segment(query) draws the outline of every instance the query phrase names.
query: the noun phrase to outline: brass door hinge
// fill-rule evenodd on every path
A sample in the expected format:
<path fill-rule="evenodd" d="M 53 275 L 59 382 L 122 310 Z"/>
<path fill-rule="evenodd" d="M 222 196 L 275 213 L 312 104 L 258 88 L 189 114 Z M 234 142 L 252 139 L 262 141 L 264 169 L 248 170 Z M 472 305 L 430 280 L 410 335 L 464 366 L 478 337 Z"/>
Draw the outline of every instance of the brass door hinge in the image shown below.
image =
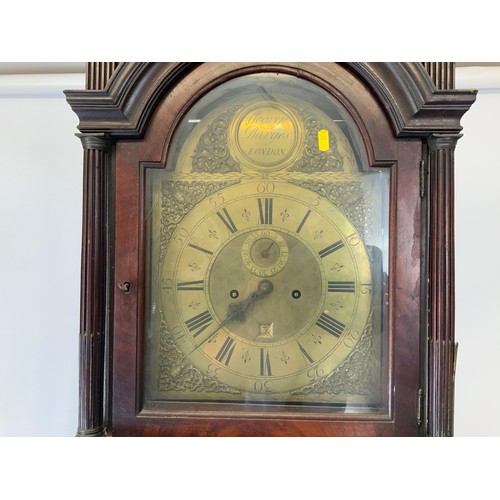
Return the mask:
<path fill-rule="evenodd" d="M 420 163 L 420 197 L 423 198 L 425 197 L 427 190 L 427 168 L 426 163 L 423 159 Z"/>
<path fill-rule="evenodd" d="M 417 394 L 417 425 L 419 428 L 422 424 L 424 417 L 424 394 L 423 389 L 419 388 Z"/>

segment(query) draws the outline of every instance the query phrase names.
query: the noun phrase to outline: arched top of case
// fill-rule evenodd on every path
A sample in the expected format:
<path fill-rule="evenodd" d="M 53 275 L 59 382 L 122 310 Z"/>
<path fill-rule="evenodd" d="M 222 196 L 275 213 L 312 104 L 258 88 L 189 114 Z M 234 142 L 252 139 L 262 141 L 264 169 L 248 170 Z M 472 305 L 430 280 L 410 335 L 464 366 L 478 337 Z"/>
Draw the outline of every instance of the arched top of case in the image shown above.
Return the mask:
<path fill-rule="evenodd" d="M 287 73 L 311 80 L 330 90 L 349 93 L 349 86 L 353 81 L 362 86 L 376 99 L 383 110 L 396 138 L 424 138 L 434 134 L 458 134 L 461 130 L 460 120 L 476 99 L 476 90 L 438 90 L 422 63 L 357 62 L 345 63 L 179 63 L 138 62 L 118 64 L 104 90 L 65 90 L 67 101 L 80 119 L 78 128 L 81 133 L 104 133 L 116 139 L 123 138 L 133 139 L 142 137 L 155 110 L 168 94 L 174 92 L 179 82 L 197 73 L 202 65 L 207 76 L 204 86 L 206 91 L 234 77 L 263 71 Z"/>

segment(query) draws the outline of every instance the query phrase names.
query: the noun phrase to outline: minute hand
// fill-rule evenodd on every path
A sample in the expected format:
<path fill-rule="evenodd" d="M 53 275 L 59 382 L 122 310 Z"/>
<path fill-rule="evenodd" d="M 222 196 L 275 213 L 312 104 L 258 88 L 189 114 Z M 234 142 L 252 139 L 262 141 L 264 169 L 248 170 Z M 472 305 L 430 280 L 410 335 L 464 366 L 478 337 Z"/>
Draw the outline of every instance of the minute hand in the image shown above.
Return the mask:
<path fill-rule="evenodd" d="M 238 303 L 229 304 L 227 315 L 226 317 L 211 334 L 200 343 L 196 347 L 192 352 L 209 340 L 222 328 L 227 324 L 233 320 L 242 322 L 245 321 L 245 313 L 248 308 L 253 302 L 262 297 L 271 293 L 274 288 L 270 280 L 262 280 L 259 284 L 257 290 L 249 294 L 247 298 Z"/>

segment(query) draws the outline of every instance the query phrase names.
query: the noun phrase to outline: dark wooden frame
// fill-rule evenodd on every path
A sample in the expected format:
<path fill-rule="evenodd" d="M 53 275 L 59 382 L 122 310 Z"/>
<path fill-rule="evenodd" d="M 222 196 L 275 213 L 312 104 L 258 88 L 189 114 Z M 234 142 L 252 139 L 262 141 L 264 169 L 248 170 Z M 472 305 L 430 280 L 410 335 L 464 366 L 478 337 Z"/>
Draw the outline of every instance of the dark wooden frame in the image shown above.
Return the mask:
<path fill-rule="evenodd" d="M 135 435 L 220 435 L 226 433 L 240 435 L 418 435 L 448 436 L 453 434 L 453 407 L 455 348 L 454 334 L 453 153 L 461 131 L 460 119 L 475 101 L 475 92 L 451 90 L 452 70 L 437 71 L 436 66 L 417 63 L 285 63 L 200 64 L 194 63 L 95 63 L 89 66 L 87 91 L 66 91 L 67 100 L 80 119 L 79 129 L 84 151 L 84 200 L 80 348 L 80 407 L 78 436 L 114 434 Z M 391 221 L 394 248 L 405 258 L 393 264 L 396 275 L 405 277 L 392 283 L 390 290 L 396 302 L 392 311 L 396 341 L 394 347 L 411 365 L 406 392 L 396 395 L 393 409 L 399 417 L 391 422 L 347 422 L 293 418 L 266 423 L 263 419 L 224 417 L 224 425 L 214 423 L 214 419 L 185 416 L 163 425 L 161 419 L 138 415 L 137 372 L 127 373 L 125 367 L 137 357 L 136 330 L 140 323 L 138 285 L 140 281 L 138 255 L 114 246 L 116 241 L 134 241 L 138 249 L 140 201 L 137 196 L 142 175 L 115 174 L 116 158 L 130 158 L 131 165 L 142 160 L 161 162 L 161 158 L 137 157 L 134 151 L 146 142 L 165 141 L 165 137 L 154 137 L 155 114 L 170 93 L 193 75 L 198 88 L 191 99 L 213 86 L 238 74 L 269 70 L 286 72 L 308 78 L 332 91 L 353 83 L 359 87 L 358 97 L 350 95 L 347 104 L 354 102 L 353 114 L 367 105 L 384 113 L 386 127 L 371 127 L 365 141 L 376 149 L 369 152 L 371 165 L 387 166 L 396 158 L 403 158 L 397 169 L 406 177 L 405 183 L 395 184 L 399 190 Z M 177 115 L 174 107 L 162 111 L 174 127 Z M 123 259 L 129 259 L 135 256 L 125 275 L 120 275 Z M 414 332 L 410 345 L 405 342 L 404 329 Z M 416 326 L 411 326 L 417 308 L 420 313 Z M 417 252 L 417 267 L 411 261 L 412 252 Z M 409 356 L 416 344 L 419 352 Z M 359 124 L 364 125 L 367 118 L 360 117 Z M 134 222 L 122 224 L 120 217 Z M 417 284 L 418 293 L 408 287 Z M 406 318 L 406 310 L 414 311 Z"/>

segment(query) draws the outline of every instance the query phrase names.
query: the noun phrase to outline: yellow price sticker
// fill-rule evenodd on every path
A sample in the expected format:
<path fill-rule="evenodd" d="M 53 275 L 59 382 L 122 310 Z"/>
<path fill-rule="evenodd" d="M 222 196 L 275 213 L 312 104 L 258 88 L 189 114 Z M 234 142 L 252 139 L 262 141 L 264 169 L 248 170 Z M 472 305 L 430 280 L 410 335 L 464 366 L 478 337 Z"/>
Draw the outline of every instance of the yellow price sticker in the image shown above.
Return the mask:
<path fill-rule="evenodd" d="M 329 134 L 328 130 L 323 129 L 318 131 L 318 147 L 320 151 L 327 151 L 330 149 L 329 140 Z"/>

